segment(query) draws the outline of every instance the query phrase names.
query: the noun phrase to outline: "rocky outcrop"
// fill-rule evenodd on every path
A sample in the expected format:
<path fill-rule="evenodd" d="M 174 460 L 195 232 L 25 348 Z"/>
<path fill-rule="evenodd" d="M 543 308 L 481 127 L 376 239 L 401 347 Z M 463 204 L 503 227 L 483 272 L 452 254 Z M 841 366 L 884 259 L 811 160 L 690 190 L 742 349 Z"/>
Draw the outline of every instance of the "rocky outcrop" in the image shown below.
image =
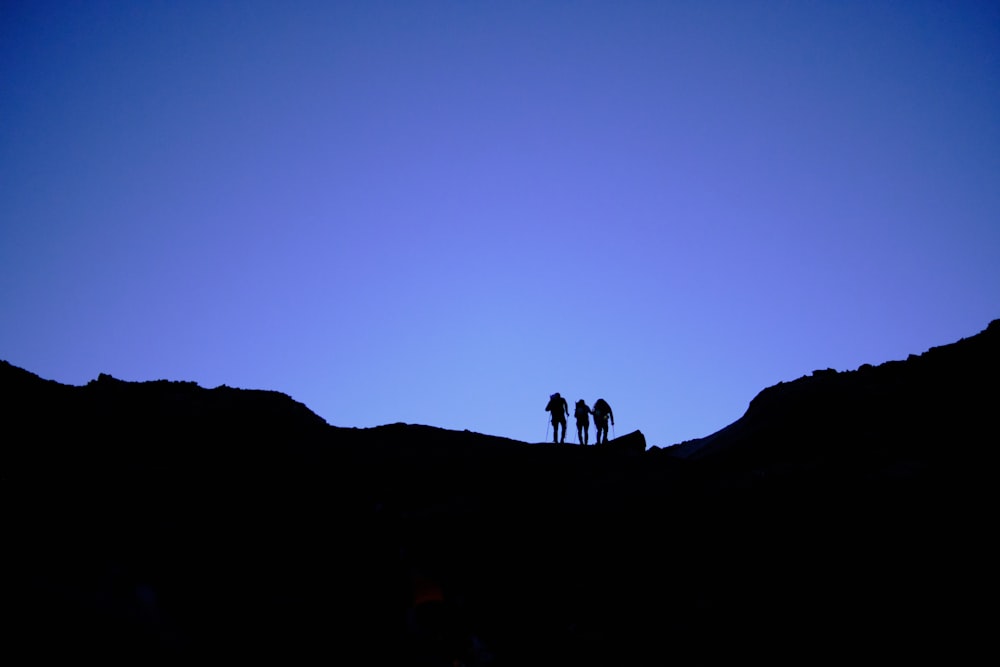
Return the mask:
<path fill-rule="evenodd" d="M 687 459 L 710 459 L 759 467 L 769 461 L 810 460 L 818 456 L 842 456 L 848 451 L 856 461 L 893 447 L 904 453 L 927 447 L 942 453 L 950 440 L 968 442 L 997 428 L 990 408 L 1000 397 L 995 378 L 1000 377 L 1000 320 L 995 320 L 979 335 L 932 349 L 903 361 L 889 361 L 878 366 L 864 365 L 855 371 L 837 372 L 831 369 L 813 371 L 811 375 L 764 389 L 751 402 L 742 418 L 713 435 L 666 448 L 671 455 Z"/>

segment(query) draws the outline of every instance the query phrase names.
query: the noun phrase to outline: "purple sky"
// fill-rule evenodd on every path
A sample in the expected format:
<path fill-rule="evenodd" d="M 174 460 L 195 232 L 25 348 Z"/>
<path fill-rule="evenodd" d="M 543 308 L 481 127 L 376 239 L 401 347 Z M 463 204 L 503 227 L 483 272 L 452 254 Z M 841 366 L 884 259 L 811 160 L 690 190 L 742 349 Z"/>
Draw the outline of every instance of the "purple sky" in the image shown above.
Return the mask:
<path fill-rule="evenodd" d="M 828 367 L 841 370 L 898 359 L 975 334 L 1000 315 L 1000 5 L 995 2 L 755 2 L 457 2 L 158 2 L 8 2 L 0 3 L 0 358 L 59 383 L 85 384 L 102 372 L 129 381 L 164 379 L 285 392 L 334 425 L 365 427 L 404 421 L 537 442 L 546 437 L 548 395 L 559 390 L 568 400 L 606 398 L 616 412 L 616 435 L 642 429 L 650 445 L 665 446 L 712 433 L 738 419 L 760 389 Z"/>

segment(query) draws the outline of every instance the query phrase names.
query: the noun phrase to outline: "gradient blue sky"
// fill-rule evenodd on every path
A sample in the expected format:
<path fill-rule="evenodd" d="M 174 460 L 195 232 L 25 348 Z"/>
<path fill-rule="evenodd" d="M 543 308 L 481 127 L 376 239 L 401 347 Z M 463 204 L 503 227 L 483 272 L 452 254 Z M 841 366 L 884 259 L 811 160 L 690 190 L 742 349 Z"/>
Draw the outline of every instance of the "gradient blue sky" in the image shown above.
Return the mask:
<path fill-rule="evenodd" d="M 285 392 L 336 426 L 370 427 L 400 421 L 536 441 L 546 438 L 548 394 L 611 402 L 618 436 L 639 428 L 656 447 L 708 435 L 738 419 L 760 389 L 825 368 L 844 370 L 906 357 L 977 333 L 1000 314 L 1000 3 L 943 1 L 409 2 L 2 1 L 0 11 L 0 358 L 59 383 L 82 385 L 104 373 L 130 381 L 164 379 Z"/>

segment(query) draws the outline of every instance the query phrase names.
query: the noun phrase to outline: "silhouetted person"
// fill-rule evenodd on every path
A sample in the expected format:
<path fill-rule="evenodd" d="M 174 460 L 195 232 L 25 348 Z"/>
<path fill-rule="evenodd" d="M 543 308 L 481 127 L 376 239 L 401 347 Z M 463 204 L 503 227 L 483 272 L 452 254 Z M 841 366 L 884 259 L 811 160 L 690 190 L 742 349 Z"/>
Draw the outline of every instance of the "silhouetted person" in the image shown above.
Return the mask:
<path fill-rule="evenodd" d="M 557 392 L 550 396 L 550 399 L 544 410 L 551 412 L 551 419 L 553 427 L 553 442 L 564 442 L 567 426 L 566 418 L 569 413 L 567 401 Z M 562 431 L 561 440 L 558 436 L 559 428 L 560 423 L 562 427 Z"/>
<path fill-rule="evenodd" d="M 578 437 L 578 442 L 582 445 L 587 445 L 589 438 L 589 429 L 590 421 L 589 416 L 592 412 L 583 399 L 579 399 L 575 406 L 575 413 Z"/>
<path fill-rule="evenodd" d="M 597 433 L 596 444 L 606 443 L 608 440 L 608 423 L 609 419 L 612 426 L 614 425 L 614 417 L 610 406 L 603 398 L 599 398 L 595 403 L 592 411 L 597 429 Z"/>

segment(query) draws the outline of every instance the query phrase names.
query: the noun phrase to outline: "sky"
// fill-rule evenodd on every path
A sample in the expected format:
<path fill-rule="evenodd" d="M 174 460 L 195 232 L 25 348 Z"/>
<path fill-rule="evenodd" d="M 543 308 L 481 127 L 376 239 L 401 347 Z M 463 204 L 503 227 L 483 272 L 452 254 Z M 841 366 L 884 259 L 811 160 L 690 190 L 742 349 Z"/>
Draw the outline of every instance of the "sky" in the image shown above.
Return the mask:
<path fill-rule="evenodd" d="M 663 447 L 711 434 L 739 419 L 760 390 L 827 368 L 843 371 L 899 359 L 976 334 L 1000 315 L 1000 3 L 984 1 L 476 1 L 1 1 L 0 6 L 0 358 L 46 379 L 81 386 L 105 373 L 126 381 L 170 380 L 283 392 L 335 426 L 367 428 L 401 421 L 541 443 L 552 435 L 544 407 L 554 391 L 569 401 L 607 399 L 616 414 L 612 436 L 641 430 L 650 446 Z"/>

